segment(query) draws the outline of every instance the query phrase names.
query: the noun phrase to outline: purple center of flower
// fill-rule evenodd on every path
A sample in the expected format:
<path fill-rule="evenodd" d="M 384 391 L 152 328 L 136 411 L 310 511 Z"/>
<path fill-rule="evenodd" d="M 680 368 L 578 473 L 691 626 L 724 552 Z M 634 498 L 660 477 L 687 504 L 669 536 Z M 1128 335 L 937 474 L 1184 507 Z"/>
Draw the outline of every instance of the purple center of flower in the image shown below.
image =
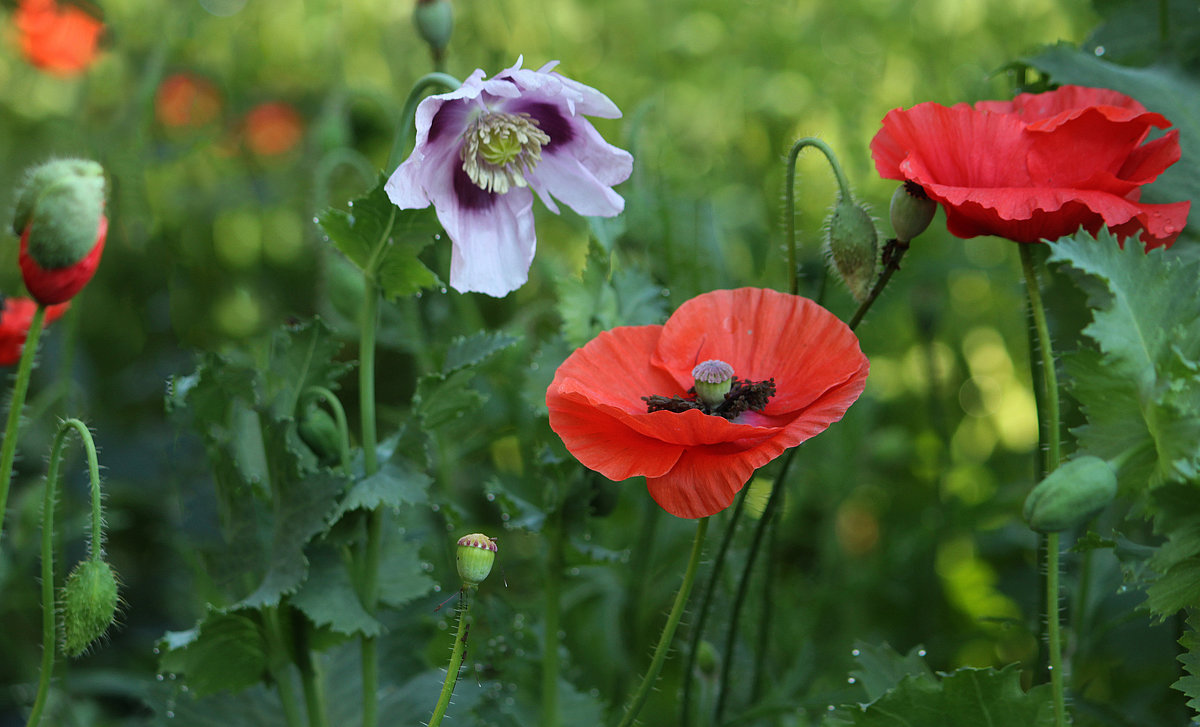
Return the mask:
<path fill-rule="evenodd" d="M 468 126 L 464 133 L 460 156 L 463 163 L 462 168 L 469 180 L 487 193 L 504 194 L 514 187 L 528 186 L 525 175 L 533 169 L 541 159 L 541 149 L 550 142 L 550 137 L 538 127 L 538 122 L 527 113 L 516 114 L 497 111 L 489 111 L 479 115 Z"/>
<path fill-rule="evenodd" d="M 694 385 L 684 397 L 678 396 L 667 397 L 658 395 L 641 397 L 647 403 L 647 412 L 666 411 L 677 413 L 695 409 L 710 415 L 720 416 L 731 421 L 747 410 L 762 411 L 775 393 L 775 383 L 773 378 L 766 381 L 756 382 L 735 378 L 733 367 L 723 361 L 714 359 L 702 362 L 693 368 Z"/>

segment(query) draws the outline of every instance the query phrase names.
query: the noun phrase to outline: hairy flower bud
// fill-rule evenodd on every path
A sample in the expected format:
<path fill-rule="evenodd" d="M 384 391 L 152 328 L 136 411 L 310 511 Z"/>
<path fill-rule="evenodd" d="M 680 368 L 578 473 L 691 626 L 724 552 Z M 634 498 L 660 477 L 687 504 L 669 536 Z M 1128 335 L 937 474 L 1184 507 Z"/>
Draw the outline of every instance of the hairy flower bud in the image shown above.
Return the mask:
<path fill-rule="evenodd" d="M 473 588 L 479 585 L 490 573 L 496 556 L 497 546 L 495 539 L 479 533 L 475 533 L 464 536 L 458 540 L 456 558 L 458 571 L 465 587 Z"/>
<path fill-rule="evenodd" d="M 1080 456 L 1063 464 L 1039 483 L 1030 493 L 1024 504 L 1024 518 L 1031 528 L 1040 532 L 1056 532 L 1068 529 L 1081 523 L 1112 502 L 1117 492 L 1117 483 L 1115 471 L 1105 460 L 1092 456 Z"/>
<path fill-rule="evenodd" d="M 301 439 L 317 457 L 322 465 L 329 466 L 339 461 L 341 454 L 341 434 L 332 415 L 322 407 L 311 405 L 303 413 L 297 425 L 298 433 Z"/>
<path fill-rule="evenodd" d="M 904 242 L 910 241 L 927 229 L 936 212 L 937 204 L 927 196 L 923 188 L 914 182 L 905 181 L 894 193 L 890 203 L 890 220 L 897 239 Z"/>
<path fill-rule="evenodd" d="M 414 10 L 413 19 L 419 35 L 435 52 L 440 52 L 447 46 L 453 30 L 453 10 L 449 0 L 418 0 Z"/>
<path fill-rule="evenodd" d="M 840 276 L 855 299 L 861 302 L 865 299 L 876 279 L 879 259 L 877 231 L 873 222 L 864 208 L 847 195 L 839 198 L 827 225 L 827 251 L 836 273 Z"/>
<path fill-rule="evenodd" d="M 115 619 L 118 602 L 118 583 L 115 573 L 109 564 L 98 558 L 91 558 L 78 564 L 68 577 L 62 595 L 63 640 L 62 649 L 66 655 L 74 657 L 84 653 L 94 642 L 100 638 Z"/>

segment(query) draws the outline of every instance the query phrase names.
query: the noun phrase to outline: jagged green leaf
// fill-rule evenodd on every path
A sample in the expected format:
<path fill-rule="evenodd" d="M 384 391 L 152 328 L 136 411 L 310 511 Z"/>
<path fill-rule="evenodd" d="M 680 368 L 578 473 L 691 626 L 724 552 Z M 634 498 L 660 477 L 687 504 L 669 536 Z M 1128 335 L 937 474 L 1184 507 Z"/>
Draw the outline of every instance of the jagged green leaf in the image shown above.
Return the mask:
<path fill-rule="evenodd" d="M 328 517 L 329 524 L 333 524 L 348 512 L 358 509 L 371 511 L 381 507 L 392 508 L 425 503 L 432 479 L 406 456 L 405 452 L 397 448 L 375 474 L 360 480 L 353 485 L 337 508 Z"/>
<path fill-rule="evenodd" d="M 448 375 L 465 368 L 478 365 L 497 353 L 515 345 L 520 339 L 498 331 L 482 331 L 473 335 L 455 337 L 451 342 L 446 354 L 441 373 Z"/>
<path fill-rule="evenodd" d="M 896 686 L 868 705 L 857 708 L 843 708 L 835 718 L 838 722 L 856 727 L 961 727 L 965 725 L 988 725 L 992 727 L 1047 727 L 1054 724 L 1049 685 L 1042 685 L 1025 692 L 1020 688 L 1020 670 L 1015 664 L 1001 670 L 964 668 L 937 678 L 926 675 L 905 676 Z"/>
<path fill-rule="evenodd" d="M 417 543 L 406 539 L 398 530 L 393 529 L 385 536 L 382 548 L 379 581 L 379 596 L 381 602 L 393 608 L 398 608 L 432 591 L 434 582 L 422 567 L 422 561 Z"/>
<path fill-rule="evenodd" d="M 413 294 L 423 289 L 440 285 L 439 278 L 418 259 L 419 253 L 432 242 L 438 228 L 431 209 L 401 210 L 391 203 L 384 189 L 386 178 L 381 175 L 375 187 L 365 195 L 350 202 L 347 210 L 332 208 L 318 215 L 318 221 L 325 233 L 338 249 L 361 270 L 373 268 L 383 294 L 390 299 Z"/>
<path fill-rule="evenodd" d="M 331 547 L 316 548 L 310 555 L 311 563 L 307 580 L 298 592 L 289 598 L 289 602 L 301 611 L 317 625 L 327 627 L 338 633 L 348 635 L 360 634 L 368 636 L 378 636 L 382 631 L 382 624 L 365 610 L 352 582 L 345 563 Z"/>
<path fill-rule="evenodd" d="M 902 656 L 886 643 L 877 646 L 857 641 L 854 647 L 856 661 L 860 664 L 860 668 L 851 672 L 851 676 L 865 689 L 869 700 L 874 701 L 885 693 L 898 685 L 906 676 L 922 676 L 932 678 L 933 674 L 923 659 L 924 651 L 921 647 L 914 647 Z"/>
<path fill-rule="evenodd" d="M 265 398 L 274 418 L 279 419 L 295 416 L 297 403 L 307 388 L 315 386 L 336 390 L 339 380 L 352 365 L 338 360 L 343 344 L 334 337 L 331 329 L 318 317 L 308 321 L 278 330 L 272 335 L 269 362 L 264 372 Z"/>
<path fill-rule="evenodd" d="M 191 691 L 199 697 L 224 690 L 237 691 L 251 686 L 263 679 L 267 669 L 267 646 L 258 622 L 248 614 L 211 611 L 195 628 L 182 632 L 168 632 L 159 644 L 162 651 L 160 667 L 165 671 L 183 675 Z"/>
<path fill-rule="evenodd" d="M 1172 686 L 1189 698 L 1187 704 L 1200 717 L 1200 636 L 1197 632 L 1200 627 L 1200 613 L 1194 609 L 1189 611 L 1188 617 L 1186 621 L 1188 628 L 1182 635 L 1179 640 L 1180 645 L 1184 647 L 1185 652 L 1177 657 L 1182 664 L 1186 675 L 1177 680 Z"/>
<path fill-rule="evenodd" d="M 655 285 L 647 273 L 637 268 L 621 268 L 613 264 L 613 255 L 593 241 L 589 249 L 586 265 L 579 278 L 569 277 L 561 279 L 558 284 L 559 312 L 562 319 L 562 334 L 573 349 L 582 346 L 602 331 L 618 326 L 656 324 L 666 319 L 666 303 L 661 286 Z"/>
<path fill-rule="evenodd" d="M 419 378 L 413 404 L 422 426 L 427 431 L 435 430 L 464 417 L 467 413 L 478 409 L 486 401 L 486 397 L 470 385 L 476 373 L 471 369 L 461 369 L 447 376 L 439 374 L 428 374 Z"/>

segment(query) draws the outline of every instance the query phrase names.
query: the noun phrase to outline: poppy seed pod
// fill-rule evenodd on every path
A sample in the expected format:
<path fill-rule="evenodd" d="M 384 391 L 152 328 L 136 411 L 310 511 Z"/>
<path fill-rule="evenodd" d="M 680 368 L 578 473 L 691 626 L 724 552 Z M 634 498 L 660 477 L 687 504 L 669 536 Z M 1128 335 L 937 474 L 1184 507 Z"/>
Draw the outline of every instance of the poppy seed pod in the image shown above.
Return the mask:
<path fill-rule="evenodd" d="M 104 208 L 105 182 L 102 167 L 93 161 L 77 159 L 58 159 L 36 166 L 28 171 L 18 194 L 12 229 L 18 235 L 29 234 L 29 254 L 42 269 L 59 269 L 74 265 L 87 256 L 95 246 Z"/>
<path fill-rule="evenodd" d="M 441 52 L 447 46 L 453 30 L 453 10 L 449 0 L 419 0 L 414 8 L 413 21 L 420 37 L 435 51 Z"/>
<path fill-rule="evenodd" d="M 937 204 L 927 196 L 921 186 L 911 181 L 906 181 L 894 192 L 889 209 L 891 223 L 897 239 L 904 242 L 909 242 L 926 230 L 931 222 L 936 212 Z"/>
<path fill-rule="evenodd" d="M 115 619 L 118 602 L 118 583 L 115 573 L 109 564 L 98 558 L 92 558 L 78 564 L 69 576 L 63 590 L 62 606 L 63 628 L 63 652 L 70 657 L 79 656 L 101 637 Z"/>
<path fill-rule="evenodd" d="M 866 210 L 847 195 L 840 197 L 827 223 L 827 250 L 835 270 L 856 300 L 862 302 L 866 297 L 875 281 L 878 265 L 878 235 L 874 224 Z"/>
<path fill-rule="evenodd" d="M 1023 515 L 1030 528 L 1040 532 L 1059 532 L 1078 525 L 1112 502 L 1117 492 L 1117 482 L 1115 472 L 1108 462 L 1093 456 L 1081 456 L 1067 462 L 1051 473 L 1032 490 L 1025 501 Z"/>
<path fill-rule="evenodd" d="M 496 540 L 480 533 L 475 533 L 464 536 L 458 540 L 456 556 L 457 569 L 465 587 L 470 588 L 477 587 L 490 573 L 498 550 Z"/>

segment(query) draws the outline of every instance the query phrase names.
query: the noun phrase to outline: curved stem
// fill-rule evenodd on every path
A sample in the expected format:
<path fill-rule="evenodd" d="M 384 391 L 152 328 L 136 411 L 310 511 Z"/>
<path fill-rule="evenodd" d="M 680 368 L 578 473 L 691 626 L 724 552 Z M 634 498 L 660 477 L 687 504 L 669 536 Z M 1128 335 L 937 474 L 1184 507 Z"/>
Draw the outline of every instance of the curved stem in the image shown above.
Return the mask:
<path fill-rule="evenodd" d="M 459 620 L 451 657 L 443 687 L 427 727 L 438 727 L 444 717 L 454 690 L 463 659 L 466 642 L 469 630 L 468 617 L 471 604 L 471 588 L 464 587 L 458 611 Z"/>
<path fill-rule="evenodd" d="M 715 723 L 720 724 L 729 691 L 729 680 L 733 659 L 734 641 L 736 637 L 738 623 L 748 588 L 750 576 L 757 556 L 766 527 L 774 515 L 785 488 L 786 478 L 798 448 L 793 447 L 788 452 L 762 514 L 756 526 L 738 585 L 728 628 L 723 653 L 723 661 L 718 684 L 719 691 L 715 711 Z"/>
<path fill-rule="evenodd" d="M 3 537 L 3 528 L 16 448 L 21 415 L 27 392 L 38 342 L 44 323 L 45 307 L 39 305 L 32 319 L 23 349 L 15 380 L 3 442 L 0 446 L 0 542 Z"/>
<path fill-rule="evenodd" d="M 93 438 L 85 423 L 73 417 L 61 423 L 52 444 L 49 466 L 45 482 L 42 521 L 41 556 L 41 570 L 43 610 L 43 655 L 38 687 L 33 707 L 26 726 L 33 727 L 39 724 L 48 694 L 57 648 L 57 616 L 53 556 L 55 494 L 57 490 L 62 453 L 67 435 L 73 430 L 78 433 L 86 453 L 91 484 L 92 506 L 91 541 L 89 545 L 89 557 L 99 558 L 102 548 L 102 516 L 99 465 Z"/>
<path fill-rule="evenodd" d="M 439 72 L 433 72 L 422 77 L 415 83 L 402 109 L 400 124 L 388 160 L 386 170 L 392 170 L 400 163 L 400 157 L 406 152 L 415 124 L 415 111 L 427 90 L 434 87 L 441 87 L 449 91 L 457 90 L 462 84 L 459 80 L 445 73 Z"/>
<path fill-rule="evenodd" d="M 699 649 L 703 636 L 709 611 L 724 560 L 741 518 L 748 488 L 743 488 L 736 502 L 714 558 L 712 567 L 705 585 L 692 630 L 688 655 L 684 671 L 684 680 L 680 719 L 680 727 L 688 727 L 690 720 L 692 686 L 695 680 L 694 675 Z"/>
<path fill-rule="evenodd" d="M 823 141 L 815 137 L 805 137 L 794 142 L 787 159 L 785 190 L 785 217 L 787 230 L 789 279 L 789 292 L 794 295 L 798 294 L 799 280 L 797 265 L 795 229 L 795 195 L 794 190 L 795 172 L 798 155 L 805 147 L 815 147 L 825 155 L 831 166 L 838 184 L 840 197 L 850 197 L 849 183 L 832 149 Z"/>
<path fill-rule="evenodd" d="M 683 580 L 653 656 L 652 661 L 623 718 L 618 727 L 629 727 L 634 723 L 658 677 L 667 655 L 676 629 L 680 621 L 693 584 L 703 548 L 704 537 L 709 523 L 709 517 L 699 519 L 690 557 Z"/>
<path fill-rule="evenodd" d="M 1060 460 L 1060 410 L 1057 379 L 1053 350 L 1043 302 L 1040 294 L 1031 244 L 1019 244 L 1020 257 L 1041 358 L 1039 367 L 1037 357 L 1031 353 L 1031 359 L 1035 372 L 1040 368 L 1044 396 L 1041 400 L 1044 405 L 1041 420 L 1045 436 L 1046 448 L 1044 468 L 1046 475 L 1058 468 Z M 1050 533 L 1045 536 L 1046 560 L 1046 605 L 1047 633 L 1055 722 L 1056 727 L 1067 725 L 1059 611 L 1059 533 Z"/>

